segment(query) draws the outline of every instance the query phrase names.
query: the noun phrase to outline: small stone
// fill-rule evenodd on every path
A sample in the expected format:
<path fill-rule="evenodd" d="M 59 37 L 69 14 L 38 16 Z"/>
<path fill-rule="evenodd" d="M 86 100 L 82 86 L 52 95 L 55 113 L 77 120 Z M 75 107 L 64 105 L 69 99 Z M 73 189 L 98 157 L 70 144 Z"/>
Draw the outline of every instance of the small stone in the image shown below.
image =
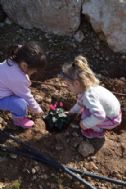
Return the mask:
<path fill-rule="evenodd" d="M 72 123 L 69 125 L 73 128 L 79 128 L 79 125 L 77 125 Z"/>
<path fill-rule="evenodd" d="M 9 124 L 5 121 L 3 121 L 3 126 L 7 126 Z"/>
<path fill-rule="evenodd" d="M 1 123 L 0 125 L 0 129 L 4 128 L 3 127 Z"/>
<path fill-rule="evenodd" d="M 77 137 L 80 135 L 76 132 L 74 132 L 73 131 L 72 136 Z"/>
<path fill-rule="evenodd" d="M 43 189 L 43 186 L 41 185 L 39 185 L 39 189 Z"/>
<path fill-rule="evenodd" d="M 89 168 L 91 171 L 94 170 L 98 170 L 98 168 L 95 164 L 94 162 L 90 162 L 89 167 Z"/>
<path fill-rule="evenodd" d="M 0 189 L 4 188 L 5 186 L 5 184 L 1 182 L 0 183 Z"/>
<path fill-rule="evenodd" d="M 126 59 L 126 55 L 122 55 L 121 58 L 125 60 Z"/>
<path fill-rule="evenodd" d="M 11 25 L 12 23 L 12 21 L 8 18 L 6 18 L 5 21 L 6 24 Z"/>
<path fill-rule="evenodd" d="M 125 77 L 120 77 L 120 80 L 125 81 Z"/>
<path fill-rule="evenodd" d="M 15 159 L 17 158 L 17 155 L 15 154 L 9 154 L 10 158 Z"/>
<path fill-rule="evenodd" d="M 50 104 L 52 100 L 50 99 L 52 98 L 47 98 L 45 99 L 46 103 L 49 103 Z"/>
<path fill-rule="evenodd" d="M 95 150 L 93 146 L 88 142 L 82 141 L 79 146 L 78 148 L 78 152 L 84 157 L 86 157 L 94 153 Z"/>
<path fill-rule="evenodd" d="M 64 186 L 61 184 L 59 184 L 59 189 L 64 189 Z"/>
<path fill-rule="evenodd" d="M 42 177 L 40 178 L 47 180 L 48 178 L 49 177 L 45 174 L 44 174 L 40 176 Z"/>
<path fill-rule="evenodd" d="M 55 174 L 53 173 L 50 174 L 52 175 L 50 176 L 55 177 Z"/>
<path fill-rule="evenodd" d="M 0 124 L 2 124 L 4 120 L 1 116 L 0 119 Z"/>
<path fill-rule="evenodd" d="M 105 60 L 108 61 L 109 59 L 109 57 L 106 57 Z"/>
<path fill-rule="evenodd" d="M 63 146 L 62 146 L 59 144 L 57 144 L 55 148 L 56 148 L 57 151 L 59 151 L 63 150 Z"/>
<path fill-rule="evenodd" d="M 100 74 L 96 74 L 96 77 L 100 79 L 102 78 L 102 75 Z"/>
<path fill-rule="evenodd" d="M 68 138 L 66 141 L 66 143 L 70 143 L 70 139 Z"/>
<path fill-rule="evenodd" d="M 32 168 L 32 174 L 35 174 L 36 173 L 36 169 L 34 168 Z"/>
<path fill-rule="evenodd" d="M 35 95 L 35 98 L 38 103 L 41 103 L 43 99 L 43 97 L 39 95 Z"/>
<path fill-rule="evenodd" d="M 89 158 L 93 161 L 95 161 L 97 159 L 96 156 L 92 156 Z"/>
<path fill-rule="evenodd" d="M 74 36 L 75 40 L 78 42 L 82 42 L 84 38 L 84 35 L 82 31 L 77 31 Z"/>

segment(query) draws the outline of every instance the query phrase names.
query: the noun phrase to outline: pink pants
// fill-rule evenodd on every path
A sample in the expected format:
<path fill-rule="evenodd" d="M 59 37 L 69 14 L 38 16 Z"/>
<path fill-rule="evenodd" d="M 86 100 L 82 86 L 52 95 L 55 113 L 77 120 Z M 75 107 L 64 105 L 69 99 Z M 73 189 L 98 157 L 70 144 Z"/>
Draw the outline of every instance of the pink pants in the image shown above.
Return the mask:
<path fill-rule="evenodd" d="M 93 125 L 95 126 L 91 129 L 96 128 L 101 128 L 110 130 L 116 127 L 121 123 L 122 119 L 122 115 L 121 110 L 118 115 L 114 117 L 110 117 L 112 118 L 106 116 L 105 121 L 104 119 L 102 123 L 98 125 Z M 81 115 L 81 119 L 84 120 L 86 118 L 91 116 L 91 114 L 87 108 L 86 110 L 82 111 Z"/>

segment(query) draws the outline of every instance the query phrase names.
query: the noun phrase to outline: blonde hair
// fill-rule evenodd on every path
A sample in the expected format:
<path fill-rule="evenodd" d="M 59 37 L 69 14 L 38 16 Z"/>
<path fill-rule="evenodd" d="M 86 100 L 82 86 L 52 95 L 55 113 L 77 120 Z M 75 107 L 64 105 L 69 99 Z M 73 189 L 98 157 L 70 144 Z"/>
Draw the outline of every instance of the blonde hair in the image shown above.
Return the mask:
<path fill-rule="evenodd" d="M 94 73 L 89 66 L 87 61 L 86 58 L 80 55 L 76 57 L 71 65 L 65 64 L 62 69 L 64 79 L 66 79 L 72 81 L 78 80 L 79 81 L 81 85 L 84 90 L 91 86 L 98 85 L 99 85 L 99 80 L 96 78 Z"/>

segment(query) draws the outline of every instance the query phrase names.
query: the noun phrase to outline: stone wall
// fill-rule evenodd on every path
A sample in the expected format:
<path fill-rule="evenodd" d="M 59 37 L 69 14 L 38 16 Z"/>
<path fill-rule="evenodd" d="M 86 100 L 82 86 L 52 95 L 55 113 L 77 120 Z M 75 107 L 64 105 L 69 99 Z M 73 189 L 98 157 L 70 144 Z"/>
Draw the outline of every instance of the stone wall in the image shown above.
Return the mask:
<path fill-rule="evenodd" d="M 90 22 L 95 31 L 99 33 L 102 32 L 104 35 L 105 39 L 110 47 L 112 49 L 117 52 L 126 52 L 126 0 L 87 0 L 89 1 L 84 1 L 82 8 L 82 13 L 88 16 L 90 20 Z"/>
<path fill-rule="evenodd" d="M 81 0 L 31 0 L 2 0 L 0 1 L 2 5 L 4 10 L 7 14 L 11 20 L 25 28 L 29 28 L 29 29 L 34 27 L 42 29 L 43 31 L 56 33 L 59 34 L 66 35 L 77 30 L 80 24 L 80 22 Z"/>
<path fill-rule="evenodd" d="M 30 29 L 35 27 L 41 29 L 42 31 L 55 33 L 61 35 L 69 35 L 76 32 L 80 26 L 81 20 L 81 13 L 88 17 L 93 28 L 98 34 L 103 33 L 104 39 L 108 44 L 111 49 L 116 52 L 122 52 L 126 53 L 126 0 L 0 0 L 0 3 L 10 19 L 14 22 L 20 25 L 25 28 L 29 28 Z M 82 40 L 77 40 L 80 42 Z M 79 30 L 80 33 L 83 34 Z"/>

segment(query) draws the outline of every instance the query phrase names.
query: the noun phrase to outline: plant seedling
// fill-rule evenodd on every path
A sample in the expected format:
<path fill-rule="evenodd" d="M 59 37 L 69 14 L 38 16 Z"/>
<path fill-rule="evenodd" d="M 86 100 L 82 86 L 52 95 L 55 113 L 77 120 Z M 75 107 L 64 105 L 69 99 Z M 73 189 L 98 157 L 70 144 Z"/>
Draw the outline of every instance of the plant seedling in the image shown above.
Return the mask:
<path fill-rule="evenodd" d="M 51 131 L 49 132 L 56 131 L 61 131 L 66 128 L 69 124 L 70 122 L 70 118 L 65 112 L 63 108 L 63 103 L 61 102 L 55 102 L 55 103 L 50 105 L 50 109 L 48 113 L 44 118 L 44 119 L 46 126 L 47 130 Z"/>

